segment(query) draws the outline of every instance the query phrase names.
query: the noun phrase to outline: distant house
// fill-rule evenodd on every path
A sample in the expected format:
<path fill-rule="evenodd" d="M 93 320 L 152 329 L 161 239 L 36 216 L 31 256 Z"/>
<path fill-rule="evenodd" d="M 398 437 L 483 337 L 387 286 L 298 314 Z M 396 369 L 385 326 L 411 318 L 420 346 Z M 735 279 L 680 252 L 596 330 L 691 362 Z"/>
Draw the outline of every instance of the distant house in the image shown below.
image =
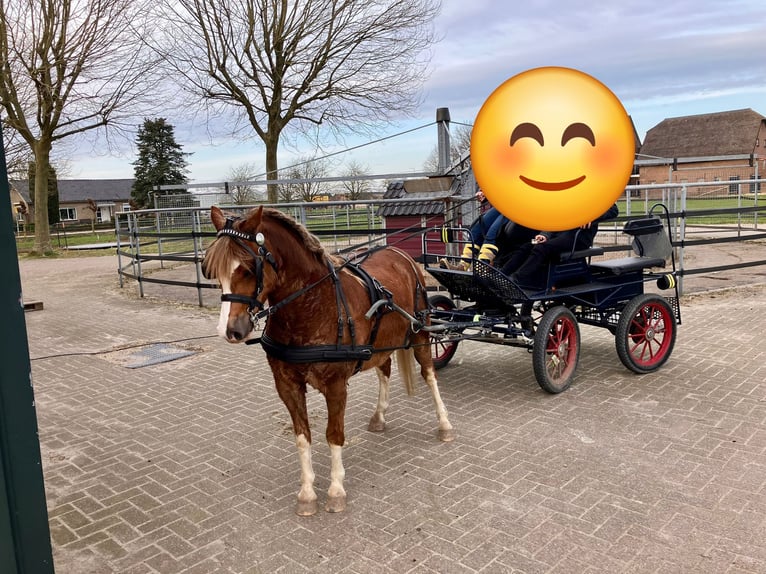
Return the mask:
<path fill-rule="evenodd" d="M 72 179 L 72 180 L 58 180 L 59 204 L 59 214 L 61 222 L 88 222 L 92 220 L 94 215 L 89 206 L 88 200 L 92 200 L 96 205 L 95 217 L 97 222 L 107 222 L 113 220 L 115 214 L 130 210 L 131 190 L 134 179 Z M 12 183 L 30 207 L 30 214 L 34 209 L 34 198 L 29 195 L 29 185 L 27 181 L 17 181 Z"/>
<path fill-rule="evenodd" d="M 689 195 L 720 193 L 721 188 L 735 194 L 739 191 L 744 193 L 756 191 L 756 183 L 740 190 L 736 181 L 763 177 L 766 172 L 766 117 L 749 108 L 731 111 L 687 116 L 665 119 L 647 132 L 639 157 L 639 184 L 670 183 L 690 183 L 706 181 L 728 182 L 716 190 L 709 187 L 689 187 Z"/>
<path fill-rule="evenodd" d="M 27 219 L 29 212 L 29 207 L 28 203 L 22 194 L 18 191 L 14 185 L 10 185 L 10 195 L 12 215 L 15 221 L 23 223 Z"/>

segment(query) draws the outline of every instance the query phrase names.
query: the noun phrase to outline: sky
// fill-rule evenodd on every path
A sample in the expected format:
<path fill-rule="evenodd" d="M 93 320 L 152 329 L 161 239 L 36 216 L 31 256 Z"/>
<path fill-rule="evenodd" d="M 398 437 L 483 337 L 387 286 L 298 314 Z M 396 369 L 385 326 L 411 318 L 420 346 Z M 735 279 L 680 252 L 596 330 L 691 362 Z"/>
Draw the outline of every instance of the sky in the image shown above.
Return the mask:
<path fill-rule="evenodd" d="M 486 98 L 505 80 L 526 70 L 542 66 L 565 66 L 585 72 L 605 84 L 622 102 L 643 141 L 646 131 L 666 118 L 747 108 L 766 115 L 766 0 L 602 0 L 525 0 L 519 3 L 506 0 L 443 0 L 442 11 L 434 23 L 441 39 L 432 48 L 431 75 L 424 81 L 421 106 L 417 114 L 380 128 L 378 137 L 348 137 L 342 142 L 322 148 L 338 166 L 355 160 L 373 174 L 422 172 L 424 162 L 437 145 L 436 108 L 448 107 L 453 124 L 471 124 Z M 227 139 L 212 143 L 203 129 L 177 129 L 176 140 L 189 155 L 189 176 L 192 183 L 224 182 L 232 168 L 250 163 L 260 173 L 264 165 L 264 149 L 256 135 L 249 141 Z M 129 149 L 122 157 L 96 156 L 90 148 L 81 156 L 69 149 L 69 178 L 132 178 L 135 152 Z M 286 149 L 280 152 L 280 168 L 317 151 L 313 149 Z M 167 112 L 167 121 L 174 123 L 172 112 Z"/>

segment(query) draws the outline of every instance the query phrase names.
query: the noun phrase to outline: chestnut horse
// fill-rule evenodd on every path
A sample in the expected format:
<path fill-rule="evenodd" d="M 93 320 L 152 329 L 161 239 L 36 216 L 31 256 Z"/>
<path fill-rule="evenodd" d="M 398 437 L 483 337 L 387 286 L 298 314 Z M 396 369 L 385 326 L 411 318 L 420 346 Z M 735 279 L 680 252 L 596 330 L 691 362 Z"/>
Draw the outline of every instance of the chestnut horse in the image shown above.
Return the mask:
<path fill-rule="evenodd" d="M 343 511 L 347 505 L 341 451 L 345 440 L 344 425 L 348 379 L 358 371 L 376 368 L 379 384 L 378 403 L 368 427 L 370 431 L 383 431 L 388 404 L 391 355 L 395 352 L 408 394 L 412 394 L 414 357 L 431 392 L 438 420 L 438 435 L 441 441 L 454 441 L 454 433 L 439 393 L 427 332 L 419 328 L 429 323 L 423 273 L 410 256 L 395 247 L 372 249 L 358 257 L 362 265 L 328 254 L 317 238 L 290 217 L 277 210 L 260 207 L 241 217 L 227 217 L 218 207 L 211 208 L 211 219 L 219 235 L 206 251 L 202 267 L 207 277 L 217 279 L 222 289 L 222 305 L 218 331 L 228 342 L 237 343 L 252 338 L 256 322 L 267 317 L 260 342 L 265 349 L 278 394 L 291 415 L 301 468 L 301 483 L 296 510 L 299 515 L 314 515 L 317 507 L 311 456 L 311 437 L 305 395 L 309 384 L 324 395 L 328 413 L 326 436 L 331 455 L 331 478 L 325 509 L 329 512 Z"/>

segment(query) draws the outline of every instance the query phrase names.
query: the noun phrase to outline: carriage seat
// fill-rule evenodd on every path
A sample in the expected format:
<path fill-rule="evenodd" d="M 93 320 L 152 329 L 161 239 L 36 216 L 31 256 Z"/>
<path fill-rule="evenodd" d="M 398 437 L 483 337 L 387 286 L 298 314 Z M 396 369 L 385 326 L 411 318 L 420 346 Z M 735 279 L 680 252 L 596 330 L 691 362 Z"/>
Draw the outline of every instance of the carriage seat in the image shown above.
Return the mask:
<path fill-rule="evenodd" d="M 591 264 L 591 268 L 609 272 L 615 275 L 620 275 L 655 267 L 665 267 L 666 259 L 672 254 L 672 247 L 670 240 L 661 220 L 656 215 L 627 221 L 622 231 L 632 237 L 631 247 L 636 255 L 617 259 L 599 261 Z"/>
<path fill-rule="evenodd" d="M 632 256 L 616 259 L 599 261 L 591 264 L 591 268 L 607 271 L 615 275 L 619 275 L 654 267 L 664 267 L 666 262 L 664 258 L 657 258 L 637 256 Z"/>

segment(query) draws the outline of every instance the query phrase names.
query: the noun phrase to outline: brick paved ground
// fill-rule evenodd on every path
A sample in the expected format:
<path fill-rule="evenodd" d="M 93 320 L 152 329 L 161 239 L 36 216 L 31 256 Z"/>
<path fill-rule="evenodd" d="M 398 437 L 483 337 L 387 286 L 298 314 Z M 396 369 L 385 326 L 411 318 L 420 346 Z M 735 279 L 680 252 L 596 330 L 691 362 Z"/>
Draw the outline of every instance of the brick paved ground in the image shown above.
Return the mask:
<path fill-rule="evenodd" d="M 119 573 L 416 573 L 509 572 L 543 573 L 766 572 L 766 290 L 755 286 L 686 298 L 675 351 L 667 365 L 657 373 L 637 377 L 619 363 L 612 338 L 606 331 L 584 326 L 581 365 L 572 388 L 558 397 L 545 394 L 535 384 L 530 357 L 525 351 L 467 342 L 440 376 L 442 394 L 459 434 L 454 444 L 439 444 L 430 400 L 423 386 L 413 399 L 393 385 L 388 431 L 380 435 L 365 431 L 377 392 L 374 374 L 360 374 L 351 381 L 345 456 L 349 502 L 347 513 L 299 518 L 292 513 L 300 471 L 286 411 L 277 397 L 261 348 L 230 345 L 216 338 L 189 339 L 176 345 L 196 351 L 195 356 L 133 370 L 125 367 L 126 346 L 214 335 L 216 316 L 212 311 L 184 304 L 156 298 L 136 299 L 134 287 L 118 289 L 114 257 L 21 262 L 25 300 L 43 300 L 45 309 L 26 314 L 56 568 L 60 574 Z M 317 483 L 321 498 L 329 483 L 329 454 L 323 435 L 325 408 L 317 392 L 310 392 L 310 409 L 315 431 Z"/>

